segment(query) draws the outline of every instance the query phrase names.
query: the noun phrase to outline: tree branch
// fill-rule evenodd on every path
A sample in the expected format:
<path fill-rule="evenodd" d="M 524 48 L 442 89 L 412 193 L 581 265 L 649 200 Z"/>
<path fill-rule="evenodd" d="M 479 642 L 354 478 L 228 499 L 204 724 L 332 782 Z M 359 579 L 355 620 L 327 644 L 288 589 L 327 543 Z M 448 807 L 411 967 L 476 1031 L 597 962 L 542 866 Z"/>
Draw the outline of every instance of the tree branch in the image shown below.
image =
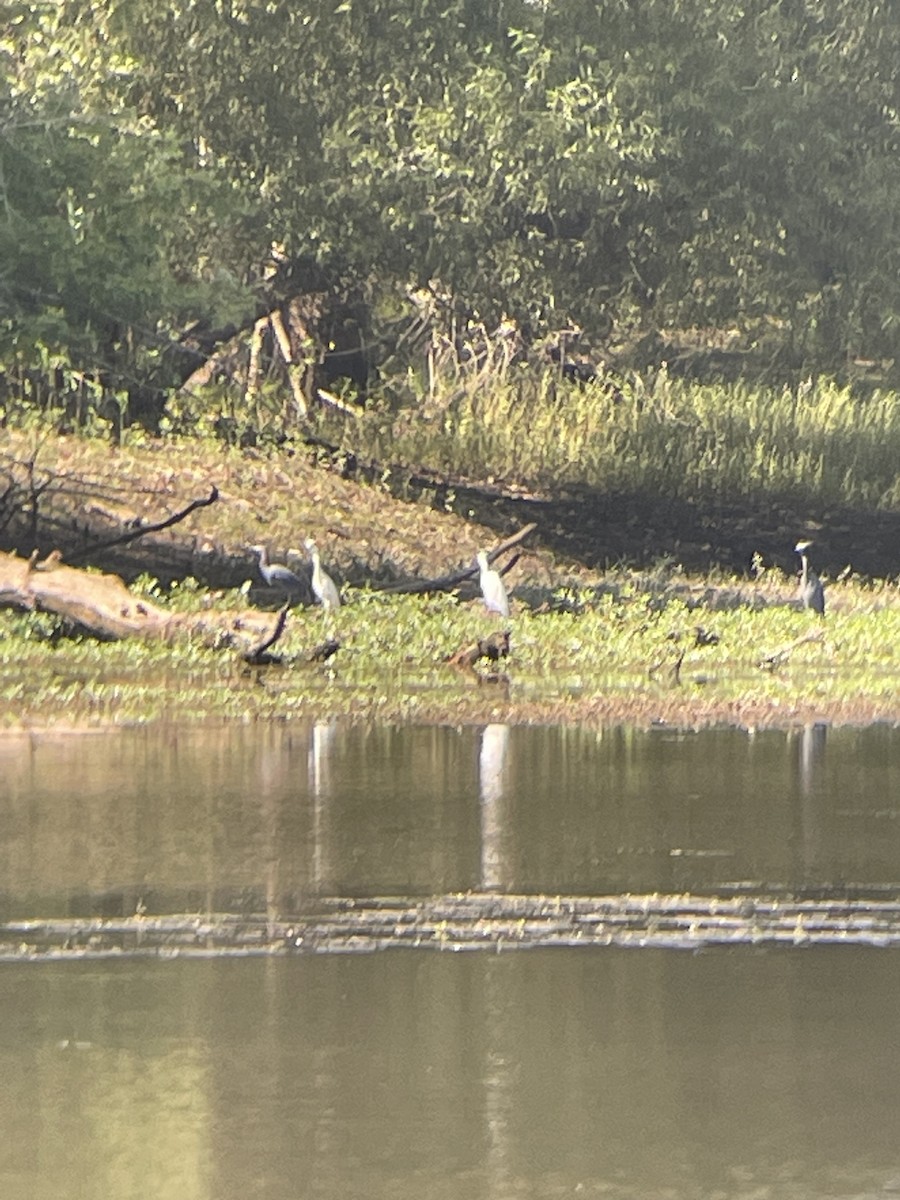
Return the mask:
<path fill-rule="evenodd" d="M 478 566 L 472 566 L 435 579 L 421 580 L 400 584 L 393 584 L 377 590 L 386 594 L 417 594 L 432 592 L 448 591 L 475 578 L 479 572 Z M 530 523 L 502 542 L 487 554 L 488 561 L 492 562 L 512 548 L 520 543 L 537 528 L 536 523 Z M 517 555 L 500 570 L 500 574 L 505 574 L 514 566 L 519 557 Z"/>
<path fill-rule="evenodd" d="M 162 521 L 146 525 L 142 524 L 129 532 L 101 542 L 96 542 L 72 553 L 67 556 L 70 565 L 90 558 L 99 551 L 105 551 L 113 547 L 129 543 L 150 533 L 154 533 L 170 527 L 180 522 L 197 509 L 211 505 L 219 499 L 218 488 L 213 485 L 208 497 L 192 501 L 183 509 Z"/>

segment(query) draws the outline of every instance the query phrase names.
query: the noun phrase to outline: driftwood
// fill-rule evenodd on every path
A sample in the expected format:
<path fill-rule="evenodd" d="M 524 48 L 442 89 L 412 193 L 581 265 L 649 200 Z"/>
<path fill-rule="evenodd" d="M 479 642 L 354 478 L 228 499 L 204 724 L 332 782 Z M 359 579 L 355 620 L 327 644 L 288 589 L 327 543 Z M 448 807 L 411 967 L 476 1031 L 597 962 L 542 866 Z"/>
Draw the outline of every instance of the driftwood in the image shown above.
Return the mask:
<path fill-rule="evenodd" d="M 267 649 L 284 629 L 283 613 L 276 620 L 276 636 L 272 636 L 272 615 L 252 610 L 238 613 L 207 611 L 200 613 L 171 613 L 133 595 L 118 576 L 90 572 L 65 565 L 56 551 L 38 562 L 36 552 L 28 559 L 0 552 L 0 604 L 57 614 L 75 627 L 105 641 L 133 637 L 148 637 L 171 640 L 181 636 L 198 636 L 207 643 L 220 648 L 262 645 Z"/>
<path fill-rule="evenodd" d="M 497 631 L 490 635 L 458 650 L 447 660 L 450 665 L 459 666 L 470 669 L 482 658 L 492 662 L 497 662 L 502 657 L 507 657 L 510 650 L 510 631 Z"/>
<path fill-rule="evenodd" d="M 824 632 L 819 630 L 807 634 L 789 643 L 785 644 L 768 654 L 763 656 L 759 663 L 760 668 L 767 670 L 773 670 L 786 664 L 795 650 L 807 644 L 823 643 L 824 639 Z"/>
<path fill-rule="evenodd" d="M 411 581 L 406 583 L 389 585 L 378 590 L 387 594 L 417 594 L 449 591 L 476 578 L 480 569 L 474 565 L 435 579 Z M 491 564 L 501 555 L 522 542 L 537 527 L 535 523 L 529 523 L 497 546 L 486 555 Z M 515 556 L 498 570 L 501 575 L 507 574 L 519 559 Z"/>

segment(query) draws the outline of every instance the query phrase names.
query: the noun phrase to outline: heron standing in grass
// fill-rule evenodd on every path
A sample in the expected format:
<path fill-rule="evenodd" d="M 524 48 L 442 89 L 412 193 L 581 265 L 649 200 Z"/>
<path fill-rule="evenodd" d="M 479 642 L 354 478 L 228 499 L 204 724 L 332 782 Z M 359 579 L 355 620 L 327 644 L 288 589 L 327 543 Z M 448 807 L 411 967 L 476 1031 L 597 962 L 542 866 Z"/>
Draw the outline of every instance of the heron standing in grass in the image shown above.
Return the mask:
<path fill-rule="evenodd" d="M 479 550 L 476 557 L 480 573 L 480 585 L 483 598 L 486 608 L 505 617 L 509 617 L 509 605 L 507 593 L 499 573 L 489 567 L 486 551 Z"/>
<path fill-rule="evenodd" d="M 800 557 L 802 567 L 798 593 L 803 608 L 814 611 L 820 615 L 824 615 L 825 608 L 824 589 L 821 581 L 814 571 L 810 568 L 807 552 L 812 543 L 811 541 L 799 541 L 795 547 L 795 551 Z"/>
<path fill-rule="evenodd" d="M 260 543 L 249 548 L 257 555 L 260 575 L 267 586 L 279 589 L 284 593 L 286 600 L 296 596 L 303 590 L 304 585 L 300 578 L 285 565 L 277 563 L 269 563 L 266 547 Z"/>
<path fill-rule="evenodd" d="M 326 611 L 336 610 L 340 607 L 341 601 L 337 586 L 329 575 L 322 568 L 319 554 L 315 541 L 311 539 L 306 539 L 304 545 L 309 554 L 313 566 L 311 583 L 313 592 L 317 600 Z"/>

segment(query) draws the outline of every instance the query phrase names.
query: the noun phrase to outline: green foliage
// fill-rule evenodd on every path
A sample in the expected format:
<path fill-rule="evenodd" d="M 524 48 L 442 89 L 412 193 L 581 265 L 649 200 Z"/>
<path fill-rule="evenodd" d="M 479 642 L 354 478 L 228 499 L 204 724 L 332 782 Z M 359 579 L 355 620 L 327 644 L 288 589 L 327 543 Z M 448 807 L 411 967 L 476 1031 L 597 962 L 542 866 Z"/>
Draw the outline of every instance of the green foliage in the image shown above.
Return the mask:
<path fill-rule="evenodd" d="M 839 0 L 699 5 L 670 0 L 542 0 L 307 0 L 301 5 L 228 0 L 62 0 L 14 5 L 0 45 L 2 104 L 0 123 L 0 354 L 8 369 L 66 367 L 95 376 L 106 371 L 130 403 L 138 386 L 165 388 L 191 369 L 174 345 L 193 319 L 211 327 L 248 314 L 267 284 L 264 263 L 276 245 L 295 269 L 285 286 L 366 296 L 382 313 L 396 315 L 411 288 L 429 288 L 448 314 L 475 314 L 491 325 L 508 313 L 534 332 L 575 320 L 596 335 L 629 345 L 649 330 L 695 327 L 737 330 L 747 343 L 769 348 L 779 369 L 834 370 L 859 356 L 892 360 L 900 300 L 895 204 L 900 175 L 895 78 L 900 29 L 892 7 Z"/>
<path fill-rule="evenodd" d="M 644 576 L 621 573 L 566 597 L 564 611 L 530 611 L 513 594 L 512 651 L 496 682 L 485 664 L 478 674 L 457 670 L 443 661 L 454 651 L 497 627 L 478 601 L 460 602 L 452 597 L 384 596 L 347 588 L 348 604 L 334 616 L 334 629 L 343 647 L 326 667 L 308 663 L 309 650 L 325 637 L 326 625 L 319 609 L 293 610 L 282 643 L 283 667 L 249 672 L 231 655 L 186 642 L 167 643 L 138 640 L 100 645 L 88 639 L 50 639 L 39 615 L 40 636 L 28 632 L 35 615 L 0 613 L 0 727 L 28 723 L 94 726 L 165 720 L 184 722 L 213 719 L 284 720 L 296 716 L 345 716 L 363 720 L 524 721 L 545 720 L 601 724 L 660 720 L 683 725 L 734 722 L 792 724 L 803 714 L 838 720 L 896 719 L 900 597 L 894 584 L 873 589 L 852 581 L 829 586 L 830 614 L 822 625 L 786 601 L 791 585 L 781 577 L 719 589 L 661 571 Z M 174 611 L 195 611 L 200 593 L 192 584 L 167 596 Z M 719 637 L 715 644 L 698 646 L 694 635 L 699 623 Z M 219 598 L 223 608 L 240 608 L 246 597 L 234 592 Z M 765 659 L 780 653 L 777 669 L 765 669 Z M 683 650 L 678 680 L 671 673 Z"/>
<path fill-rule="evenodd" d="M 100 13 L 77 24 L 77 5 L 21 5 L 0 44 L 4 117 L 0 130 L 0 324 L 0 359 L 7 373 L 7 394 L 30 373 L 39 372 L 65 394 L 80 384 L 99 391 L 86 397 L 93 404 L 103 394 L 119 392 L 124 403 L 135 388 L 169 384 L 175 376 L 166 358 L 177 329 L 201 311 L 210 317 L 248 303 L 220 272 L 203 280 L 200 255 L 204 249 L 191 213 L 203 212 L 208 225 L 218 208 L 215 181 L 187 169 L 175 133 L 151 125 L 116 100 L 116 78 L 134 67 L 111 44 Z"/>

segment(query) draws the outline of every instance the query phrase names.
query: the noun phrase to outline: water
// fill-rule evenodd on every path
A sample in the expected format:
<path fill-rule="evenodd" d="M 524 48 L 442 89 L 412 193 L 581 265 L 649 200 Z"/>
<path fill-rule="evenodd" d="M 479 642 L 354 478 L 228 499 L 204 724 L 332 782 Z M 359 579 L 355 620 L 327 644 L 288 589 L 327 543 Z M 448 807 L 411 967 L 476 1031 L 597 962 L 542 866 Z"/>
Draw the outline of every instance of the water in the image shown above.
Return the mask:
<path fill-rule="evenodd" d="M 0 919 L 25 916 L 128 915 L 140 905 L 152 912 L 205 910 L 289 912 L 310 895 L 418 897 L 474 889 L 555 894 L 717 891 L 732 885 L 832 892 L 894 886 L 900 879 L 900 731 L 884 727 L 748 734 L 732 730 L 691 734 L 493 726 L 480 729 L 353 727 L 318 725 L 148 730 L 89 736 L 44 735 L 0 739 Z"/>
<path fill-rule="evenodd" d="M 246 1200 L 250 1197 L 398 1200 L 583 1196 L 663 1198 L 885 1196 L 900 1188 L 897 1094 L 900 1077 L 900 1008 L 897 1004 L 897 963 L 892 952 L 814 949 L 801 952 L 540 951 L 506 955 L 387 954 L 274 960 L 14 966 L 0 970 L 0 1072 L 0 1194 L 12 1200 L 127 1200 Z"/>
<path fill-rule="evenodd" d="M 802 942 L 796 949 L 749 945 L 696 951 L 596 948 L 461 953 L 407 950 L 364 954 L 282 954 L 250 958 L 78 958 L 78 945 L 58 946 L 63 958 L 0 963 L 0 1194 L 4 1199 L 355 1200 L 513 1200 L 562 1196 L 798 1200 L 900 1196 L 900 1017 L 897 951 Z M 325 897 L 426 897 L 471 889 L 502 904 L 510 893 L 600 896 L 616 891 L 896 899 L 900 888 L 900 733 L 887 729 L 693 734 L 547 729 L 347 729 L 323 722 L 315 726 L 136 731 L 112 736 L 0 738 L 0 922 L 45 916 L 60 921 L 208 911 L 286 918 Z"/>

